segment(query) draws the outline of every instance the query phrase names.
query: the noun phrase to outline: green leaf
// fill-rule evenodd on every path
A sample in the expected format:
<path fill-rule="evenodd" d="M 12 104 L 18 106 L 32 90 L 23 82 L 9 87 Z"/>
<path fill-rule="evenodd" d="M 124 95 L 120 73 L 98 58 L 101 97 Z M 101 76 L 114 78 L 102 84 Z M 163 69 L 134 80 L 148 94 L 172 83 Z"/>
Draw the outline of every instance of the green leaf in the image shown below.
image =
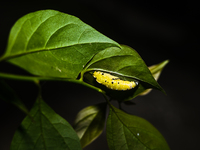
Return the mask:
<path fill-rule="evenodd" d="M 111 106 L 108 119 L 107 122 L 107 131 L 106 129 L 107 135 L 107 139 L 108 145 L 110 150 L 168 150 L 170 149 L 167 143 L 164 138 L 161 134 L 154 126 L 144 119 L 133 115 L 127 114 L 113 106 Z"/>
<path fill-rule="evenodd" d="M 39 96 L 34 106 L 31 110 L 30 113 L 33 117 L 34 121 L 31 121 L 29 117 L 26 117 L 22 122 L 20 126 L 15 133 L 12 141 L 10 150 L 64 150 L 81 150 L 81 145 L 76 133 L 67 121 L 54 112 Z"/>
<path fill-rule="evenodd" d="M 158 64 L 150 66 L 149 69 L 150 70 L 152 74 L 155 79 L 155 80 L 159 80 L 158 79 L 163 69 L 169 62 L 169 60 L 166 60 Z"/>
<path fill-rule="evenodd" d="M 159 85 L 155 80 L 152 75 L 145 63 L 139 55 L 135 50 L 127 46 L 123 45 L 121 45 L 121 49 L 116 47 L 114 47 L 108 48 L 100 52 L 94 56 L 94 57 L 88 65 L 87 68 L 91 70 L 100 70 L 109 72 L 118 75 L 133 78 L 147 83 L 151 85 L 155 88 L 162 90 L 162 89 Z"/>
<path fill-rule="evenodd" d="M 105 119 L 106 109 L 107 103 L 100 103 L 102 104 L 92 105 L 94 106 L 89 106 L 81 110 L 77 115 L 75 122 L 75 131 L 76 131 L 81 143 L 82 147 L 84 147 L 88 145 L 96 139 L 102 132 L 104 128 L 105 123 Z"/>
<path fill-rule="evenodd" d="M 93 28 L 86 24 L 76 17 L 63 13 L 53 10 L 43 10 L 35 12 L 26 15 L 18 20 L 12 28 L 9 36 L 8 45 L 5 54 L 0 60 L 7 60 L 12 63 L 22 68 L 35 75 L 44 76 L 58 77 L 71 78 L 76 78 L 80 72 L 84 67 L 89 60 L 98 52 L 108 47 L 115 46 L 119 46 L 117 43 L 103 35 L 97 31 Z"/>
<path fill-rule="evenodd" d="M 164 92 L 164 91 L 154 78 L 145 63 L 137 52 L 133 49 L 127 46 L 123 45 L 121 45 L 121 49 L 117 47 L 111 47 L 104 50 L 96 54 L 87 66 L 85 71 L 90 71 L 99 70 L 111 73 L 116 76 L 119 76 L 121 79 L 130 81 L 135 80 L 139 81 L 139 86 L 131 90 L 123 91 L 119 91 L 115 92 L 114 90 L 110 90 L 100 85 L 100 88 L 104 88 L 102 89 L 108 92 L 106 93 L 113 98 L 120 100 L 127 100 L 131 99 L 135 97 L 140 93 L 146 90 L 146 89 L 153 88 L 160 90 Z M 86 80 L 89 80 L 89 83 L 95 85 L 96 87 L 97 83 L 96 85 L 93 78 L 92 80 L 86 73 Z"/>
<path fill-rule="evenodd" d="M 151 72 L 156 81 L 158 80 L 163 69 L 169 62 L 169 60 L 166 60 L 160 63 L 149 67 L 149 69 Z M 138 95 L 143 96 L 149 93 L 152 89 L 148 89 L 143 92 Z"/>
<path fill-rule="evenodd" d="M 13 90 L 4 80 L 0 79 L 0 98 L 5 101 L 14 105 L 17 107 L 23 112 L 28 115 L 29 115 L 29 111 L 28 110 L 24 104 L 21 100 L 16 94 Z"/>

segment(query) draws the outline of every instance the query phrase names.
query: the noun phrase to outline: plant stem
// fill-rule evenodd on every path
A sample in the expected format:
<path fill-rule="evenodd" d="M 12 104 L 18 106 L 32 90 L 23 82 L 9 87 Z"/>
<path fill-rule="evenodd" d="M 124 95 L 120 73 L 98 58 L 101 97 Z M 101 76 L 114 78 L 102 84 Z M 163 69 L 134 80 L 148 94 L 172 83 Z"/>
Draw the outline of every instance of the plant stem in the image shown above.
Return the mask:
<path fill-rule="evenodd" d="M 71 79 L 62 78 L 46 77 L 41 77 L 31 76 L 15 75 L 11 74 L 3 73 L 0 72 L 0 78 L 15 80 L 29 81 L 33 82 L 31 81 L 38 83 L 38 81 L 60 81 L 71 82 L 83 85 L 84 86 L 88 87 L 96 91 L 101 93 L 105 93 L 104 91 L 99 88 L 98 88 L 87 83 L 81 80 Z"/>

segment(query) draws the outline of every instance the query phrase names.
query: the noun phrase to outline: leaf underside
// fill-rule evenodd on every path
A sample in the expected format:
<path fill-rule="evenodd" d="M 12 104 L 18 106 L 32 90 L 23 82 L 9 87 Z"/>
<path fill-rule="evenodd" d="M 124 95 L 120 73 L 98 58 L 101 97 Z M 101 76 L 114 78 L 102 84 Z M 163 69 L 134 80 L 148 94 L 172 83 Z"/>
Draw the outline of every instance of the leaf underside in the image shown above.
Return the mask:
<path fill-rule="evenodd" d="M 81 143 L 82 147 L 84 147 L 88 145 L 96 139 L 102 132 L 104 128 L 106 116 L 106 109 L 107 103 L 100 103 L 100 104 L 89 106 L 81 110 L 77 115 L 75 122 L 75 131 L 76 131 Z"/>

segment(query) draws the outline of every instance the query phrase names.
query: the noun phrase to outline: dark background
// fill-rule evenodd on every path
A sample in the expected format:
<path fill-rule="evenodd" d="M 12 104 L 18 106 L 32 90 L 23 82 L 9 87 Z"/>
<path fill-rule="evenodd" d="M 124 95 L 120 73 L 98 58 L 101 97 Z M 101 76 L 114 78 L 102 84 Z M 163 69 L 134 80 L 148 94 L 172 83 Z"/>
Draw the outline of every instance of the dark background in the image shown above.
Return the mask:
<path fill-rule="evenodd" d="M 165 89 L 167 95 L 155 90 L 152 91 L 149 95 L 131 100 L 137 104 L 133 106 L 127 106 L 123 105 L 124 109 L 133 114 L 144 118 L 151 122 L 164 136 L 172 150 L 186 150 L 199 149 L 199 128 L 200 124 L 199 119 L 200 115 L 199 104 L 199 53 L 197 53 L 199 49 L 199 24 L 200 19 L 199 6 L 197 1 L 162 1 L 161 3 L 129 0 L 118 1 L 106 0 L 96 1 L 88 0 L 80 1 L 76 0 L 72 1 L 64 0 L 66 1 L 27 2 L 27 3 L 7 1 L 0 5 L 0 37 L 1 43 L 0 54 L 3 54 L 6 47 L 9 32 L 13 24 L 22 16 L 35 11 L 45 9 L 52 9 L 67 13 L 79 17 L 81 20 L 90 25 L 105 35 L 119 43 L 127 45 L 137 50 L 148 66 L 158 63 L 169 58 L 170 62 L 165 68 L 159 80 L 159 84 Z M 79 85 L 56 82 L 42 82 L 43 96 L 44 100 L 59 114 L 66 119 L 72 124 L 77 112 L 86 106 L 96 104 L 104 101 L 102 95 L 85 87 Z M 13 106 L 8 104 L 0 100 L 0 150 L 8 150 L 13 135 L 25 115 Z M 33 104 L 36 96 L 36 87 L 31 83 L 15 81 L 9 82 L 30 109 Z M 105 132 L 90 145 L 85 148 L 85 150 L 104 150 L 108 149 Z M 21 70 L 14 68 L 6 63 L 0 66 L 0 71 L 8 71 L 20 72 Z"/>

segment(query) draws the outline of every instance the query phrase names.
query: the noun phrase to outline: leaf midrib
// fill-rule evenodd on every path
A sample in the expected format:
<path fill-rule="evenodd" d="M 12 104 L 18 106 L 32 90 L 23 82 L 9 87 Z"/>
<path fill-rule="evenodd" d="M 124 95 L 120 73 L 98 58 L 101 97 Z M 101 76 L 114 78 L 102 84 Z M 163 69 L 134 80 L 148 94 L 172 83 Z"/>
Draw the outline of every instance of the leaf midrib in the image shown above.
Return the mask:
<path fill-rule="evenodd" d="M 125 127 L 129 130 L 129 132 L 133 134 L 132 135 L 133 135 L 136 136 L 134 137 L 138 139 L 138 141 L 140 141 L 141 145 L 142 144 L 147 148 L 151 150 L 150 148 L 145 145 L 147 144 L 145 144 L 141 141 L 139 140 L 136 135 L 134 135 L 134 133 L 132 133 L 132 131 L 130 130 L 129 129 L 123 122 L 117 114 L 117 113 L 121 113 L 120 112 L 116 112 L 114 109 L 114 108 L 111 107 L 113 111 L 119 120 L 123 125 Z M 150 133 L 156 137 L 159 137 L 154 134 L 150 132 L 145 130 L 145 132 L 146 132 Z M 132 128 L 136 128 L 138 127 L 130 127 Z M 142 130 L 144 130 L 143 127 Z M 138 128 L 138 129 L 139 129 L 140 128 Z M 124 130 L 123 129 L 123 131 L 124 131 Z M 124 133 L 124 135 L 125 135 L 125 134 Z"/>
<path fill-rule="evenodd" d="M 66 142 L 65 142 L 64 138 L 60 133 L 54 126 L 55 123 L 50 123 L 52 122 L 48 119 L 50 118 L 47 118 L 45 114 L 43 112 L 41 108 L 42 103 L 41 105 L 42 102 L 41 101 L 43 100 L 39 100 L 39 107 L 38 105 L 39 109 L 38 111 L 40 111 L 40 115 L 41 127 L 41 135 L 43 139 L 46 150 L 47 148 L 47 147 L 45 143 L 44 135 L 43 130 L 42 121 L 41 117 L 42 118 L 41 116 L 43 115 L 49 122 L 54 128 L 60 136 L 67 147 L 70 149 Z M 62 124 L 66 126 L 66 125 L 60 122 L 57 123 Z"/>
<path fill-rule="evenodd" d="M 63 138 L 64 138 L 54 126 L 48 118 L 43 114 L 41 106 L 42 104 L 41 105 L 41 101 L 40 99 L 37 105 L 38 105 L 37 108 L 38 106 L 37 110 L 34 115 L 33 118 L 39 113 L 40 126 L 41 134 L 40 135 L 36 141 L 38 141 L 38 140 L 40 137 L 41 136 L 42 136 L 43 142 L 45 149 L 47 149 L 47 148 L 44 137 L 43 129 L 42 120 L 42 116 L 41 118 L 42 114 L 49 122 L 54 128 L 60 136 L 61 138 L 62 136 L 62 139 L 66 146 L 70 149 L 69 147 Z M 31 127 L 32 123 L 32 121 L 26 129 L 27 130 Z M 18 149 L 19 149 L 21 144 L 22 144 L 23 140 L 23 138 L 20 142 Z M 60 122 L 58 123 L 61 124 L 62 124 L 66 126 L 66 125 Z M 37 142 L 35 143 L 33 144 L 35 144 L 34 147 L 35 147 Z"/>
<path fill-rule="evenodd" d="M 38 109 L 40 116 L 39 114 L 40 120 L 40 126 L 41 134 L 43 141 L 45 149 L 47 149 L 46 143 L 44 138 L 43 127 L 42 123 L 43 125 L 42 120 L 42 114 L 44 117 L 44 113 L 43 115 L 41 106 L 42 104 L 41 105 L 42 101 L 43 100 L 39 100 L 38 103 L 38 108 L 40 109 Z"/>
<path fill-rule="evenodd" d="M 85 129 L 83 134 L 81 138 L 82 139 L 85 135 L 88 130 L 88 129 L 96 116 L 97 116 L 98 113 L 93 113 L 89 115 L 80 120 L 77 124 L 81 123 L 81 122 L 85 120 L 83 119 L 86 119 L 92 116 L 93 116 L 93 118 L 91 122 L 89 124 Z"/>
<path fill-rule="evenodd" d="M 41 52 L 46 51 L 58 50 L 61 49 L 70 47 L 79 45 L 90 44 L 88 43 L 79 43 L 77 44 L 69 45 L 61 47 L 56 48 L 52 48 L 38 49 L 27 51 L 23 52 L 19 54 L 18 52 L 18 54 L 10 55 L 7 56 L 7 53 L 5 57 L 4 54 L 1 58 L 0 56 L 0 61 L 5 60 L 7 60 L 13 58 L 22 56 L 27 55 L 33 53 Z M 105 44 L 102 42 L 91 42 L 89 43 L 96 44 Z M 111 44 L 113 43 L 109 43 L 107 44 Z M 111 47 L 113 46 L 108 46 Z M 107 43 L 106 41 L 105 43 Z M 114 44 L 113 45 L 114 47 Z"/>

